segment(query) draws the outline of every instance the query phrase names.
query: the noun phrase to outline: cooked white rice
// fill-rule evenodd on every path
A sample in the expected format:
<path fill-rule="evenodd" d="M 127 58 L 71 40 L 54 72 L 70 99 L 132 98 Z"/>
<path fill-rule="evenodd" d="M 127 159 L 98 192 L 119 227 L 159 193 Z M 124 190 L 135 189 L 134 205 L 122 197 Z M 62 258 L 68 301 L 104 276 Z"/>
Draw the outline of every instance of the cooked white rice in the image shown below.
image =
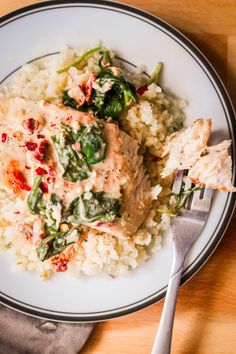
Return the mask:
<path fill-rule="evenodd" d="M 103 271 L 112 276 L 124 274 L 145 262 L 151 254 L 161 248 L 161 238 L 169 224 L 168 215 L 158 213 L 157 209 L 166 204 L 171 184 L 171 178 L 161 180 L 160 173 L 163 167 L 163 161 L 159 159 L 166 136 L 181 126 L 184 118 L 183 109 L 185 102 L 166 93 L 157 84 L 151 84 L 146 92 L 140 97 L 138 101 L 122 114 L 121 123 L 121 128 L 137 139 L 141 146 L 141 150 L 145 155 L 145 165 L 150 176 L 152 185 L 153 204 L 148 216 L 137 232 L 129 239 L 121 239 L 90 229 L 86 241 L 82 243 L 74 260 L 69 262 L 69 270 L 76 274 L 83 273 L 87 275 L 94 275 Z M 21 96 L 31 99 L 42 99 L 55 103 L 60 102 L 61 92 L 69 86 L 74 76 L 80 76 L 91 70 L 98 71 L 96 55 L 88 60 L 87 66 L 81 70 L 71 68 L 69 72 L 57 75 L 56 70 L 73 62 L 80 52 L 72 49 L 68 49 L 57 55 L 23 66 L 11 82 L 4 86 L 0 96 L 7 98 Z M 0 190 L 0 206 L 1 210 L 0 221 L 0 250 L 6 251 L 14 260 L 14 269 L 23 270 L 39 270 L 43 279 L 47 279 L 51 272 L 49 260 L 42 262 L 38 260 L 34 245 L 17 234 L 17 216 L 16 211 L 21 209 L 20 201 L 17 201 L 3 190 Z M 127 72 L 127 77 L 139 88 L 145 81 L 144 75 L 139 68 L 137 71 L 131 74 Z M 36 235 L 40 225 L 33 215 L 28 217 L 35 221 L 34 230 Z"/>

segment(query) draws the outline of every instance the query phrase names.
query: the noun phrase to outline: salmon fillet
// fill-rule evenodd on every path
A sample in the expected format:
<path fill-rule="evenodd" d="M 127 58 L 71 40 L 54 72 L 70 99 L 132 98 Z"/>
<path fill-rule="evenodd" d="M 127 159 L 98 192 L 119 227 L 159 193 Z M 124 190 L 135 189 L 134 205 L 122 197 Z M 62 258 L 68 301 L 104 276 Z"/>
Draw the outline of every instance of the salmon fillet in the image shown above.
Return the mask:
<path fill-rule="evenodd" d="M 112 198 L 121 198 L 121 217 L 109 223 L 100 223 L 96 222 L 88 224 L 92 228 L 120 237 L 128 237 L 134 234 L 149 212 L 151 204 L 151 187 L 143 165 L 143 158 L 138 154 L 139 146 L 136 140 L 120 130 L 117 124 L 104 122 L 91 115 L 67 107 L 46 103 L 42 101 L 35 101 L 22 98 L 14 98 L 6 100 L 0 100 L 0 128 L 2 132 L 7 129 L 10 139 L 7 143 L 0 146 L 0 158 L 4 161 L 4 155 L 8 148 L 7 161 L 15 154 L 29 185 L 33 184 L 34 171 L 37 166 L 37 161 L 35 162 L 33 153 L 27 149 L 26 142 L 39 144 L 39 136 L 43 136 L 48 141 L 50 156 L 41 167 L 53 166 L 55 177 L 54 182 L 49 185 L 49 193 L 55 193 L 62 199 L 64 204 L 68 207 L 74 198 L 84 191 L 104 192 Z M 102 125 L 104 137 L 107 144 L 106 156 L 104 160 L 91 166 L 91 173 L 87 179 L 81 181 L 71 182 L 65 181 L 62 177 L 63 169 L 58 160 L 54 145 L 51 140 L 52 136 L 57 134 L 59 126 L 62 122 L 71 126 L 75 132 L 80 126 L 89 125 L 98 122 Z M 20 133 L 20 138 L 13 138 L 14 131 Z M 3 165 L 0 169 L 1 174 L 5 173 Z M 29 120 L 33 119 L 33 126 L 29 126 Z M 30 173 L 24 166 L 28 165 L 31 169 Z"/>

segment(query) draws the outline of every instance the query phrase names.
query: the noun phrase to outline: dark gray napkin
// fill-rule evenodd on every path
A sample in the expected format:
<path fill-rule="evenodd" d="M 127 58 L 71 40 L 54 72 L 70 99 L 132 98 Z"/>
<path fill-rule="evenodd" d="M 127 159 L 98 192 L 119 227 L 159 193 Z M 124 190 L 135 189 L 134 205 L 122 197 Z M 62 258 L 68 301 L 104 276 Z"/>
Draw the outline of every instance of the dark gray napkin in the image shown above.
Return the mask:
<path fill-rule="evenodd" d="M 0 304 L 0 354 L 77 354 L 82 348 L 93 330 L 94 324 L 68 324 L 48 321 L 35 318 L 16 312 Z"/>

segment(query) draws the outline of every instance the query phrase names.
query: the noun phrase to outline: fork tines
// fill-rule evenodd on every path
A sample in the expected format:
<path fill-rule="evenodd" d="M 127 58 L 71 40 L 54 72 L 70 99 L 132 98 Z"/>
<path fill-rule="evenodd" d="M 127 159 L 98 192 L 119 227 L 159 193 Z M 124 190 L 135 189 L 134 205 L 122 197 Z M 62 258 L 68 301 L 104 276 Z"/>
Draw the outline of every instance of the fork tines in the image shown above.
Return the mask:
<path fill-rule="evenodd" d="M 202 195 L 202 190 L 195 191 L 193 194 L 192 202 L 191 205 L 191 209 L 194 210 L 200 210 L 206 212 L 208 212 L 210 208 L 212 195 L 212 189 L 206 188 L 205 187 Z"/>
<path fill-rule="evenodd" d="M 193 191 L 193 193 L 189 196 L 188 201 L 186 204 L 188 209 L 193 210 L 197 210 L 205 212 L 208 212 L 210 208 L 212 195 L 212 190 L 208 188 L 203 188 L 199 190 Z M 186 191 L 191 190 L 193 184 L 191 180 L 187 175 L 188 171 L 186 170 L 179 170 L 176 175 L 172 188 L 172 193 L 174 194 L 178 194 L 182 191 Z"/>

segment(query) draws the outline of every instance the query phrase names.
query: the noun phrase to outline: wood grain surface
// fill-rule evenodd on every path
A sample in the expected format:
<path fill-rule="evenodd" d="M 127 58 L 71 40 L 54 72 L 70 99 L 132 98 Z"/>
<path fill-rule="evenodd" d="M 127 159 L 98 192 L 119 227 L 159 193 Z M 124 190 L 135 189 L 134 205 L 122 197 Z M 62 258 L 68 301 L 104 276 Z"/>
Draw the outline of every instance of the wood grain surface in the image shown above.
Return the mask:
<path fill-rule="evenodd" d="M 205 266 L 186 284 L 180 290 L 174 327 L 173 344 L 173 354 L 236 354 L 236 216 L 234 216 L 222 242 Z M 216 69 L 226 86 L 236 107 L 236 0 L 230 0 L 140 0 L 125 0 L 126 3 L 140 8 L 160 17 L 176 27 L 189 37 L 205 54 Z M 82 354 L 146 354 L 150 352 L 162 310 L 163 303 L 162 301 L 144 310 L 128 316 L 96 325 L 95 329 Z M 34 2 L 30 0 L 0 0 L 0 15 L 1 15 Z"/>

